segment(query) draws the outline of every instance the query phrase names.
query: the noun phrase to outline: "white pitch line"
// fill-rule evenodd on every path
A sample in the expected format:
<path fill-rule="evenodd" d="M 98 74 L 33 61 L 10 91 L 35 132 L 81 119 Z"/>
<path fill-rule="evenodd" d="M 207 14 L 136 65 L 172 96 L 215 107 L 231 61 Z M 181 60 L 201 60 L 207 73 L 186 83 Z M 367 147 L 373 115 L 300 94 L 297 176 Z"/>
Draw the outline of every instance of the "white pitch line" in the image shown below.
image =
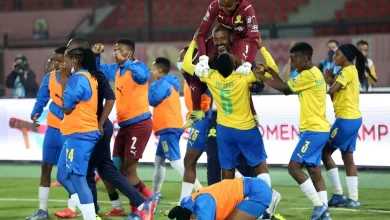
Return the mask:
<path fill-rule="evenodd" d="M 381 213 L 390 214 L 390 210 L 374 210 L 356 209 L 338 208 L 330 208 L 331 211 L 338 211 L 357 212 L 362 212 Z M 39 202 L 39 199 L 23 198 L 0 198 L 0 203 L 1 201 L 10 202 Z M 283 211 L 284 209 L 291 210 L 312 210 L 312 208 L 289 207 L 287 208 L 281 208 Z M 57 203 L 66 203 L 69 201 L 67 200 L 60 200 L 50 199 L 47 201 Z M 176 205 L 178 203 L 176 202 L 160 202 L 160 204 L 172 205 Z M 109 201 L 98 201 L 98 203 L 107 204 L 111 204 L 111 202 Z"/>

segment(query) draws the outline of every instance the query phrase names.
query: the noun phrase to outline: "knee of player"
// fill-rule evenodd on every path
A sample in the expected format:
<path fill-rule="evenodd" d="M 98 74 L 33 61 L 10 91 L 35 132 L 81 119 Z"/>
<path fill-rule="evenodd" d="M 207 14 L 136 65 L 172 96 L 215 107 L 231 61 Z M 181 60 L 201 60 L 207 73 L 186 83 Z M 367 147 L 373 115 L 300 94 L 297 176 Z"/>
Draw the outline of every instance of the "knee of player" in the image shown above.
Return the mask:
<path fill-rule="evenodd" d="M 133 176 L 131 175 L 136 173 L 136 166 L 124 166 L 122 172 L 125 176 Z"/>
<path fill-rule="evenodd" d="M 350 163 L 352 162 L 353 164 L 353 152 L 342 152 L 342 158 L 345 164 L 346 163 Z"/>
<path fill-rule="evenodd" d="M 298 173 L 301 169 L 300 164 L 294 161 L 290 161 L 290 163 L 288 165 L 288 173 L 292 176 L 293 176 Z"/>
<path fill-rule="evenodd" d="M 309 173 L 310 177 L 317 177 L 321 175 L 321 169 L 317 166 L 309 166 L 311 167 L 307 167 L 307 169 Z"/>

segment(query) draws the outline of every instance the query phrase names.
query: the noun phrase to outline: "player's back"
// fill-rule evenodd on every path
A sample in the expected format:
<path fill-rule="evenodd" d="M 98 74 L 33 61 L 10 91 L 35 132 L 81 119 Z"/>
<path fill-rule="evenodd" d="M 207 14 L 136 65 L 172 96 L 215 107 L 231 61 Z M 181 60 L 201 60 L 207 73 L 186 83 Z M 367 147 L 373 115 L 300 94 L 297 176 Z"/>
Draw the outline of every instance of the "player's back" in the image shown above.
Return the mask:
<path fill-rule="evenodd" d="M 343 68 L 340 74 L 337 76 L 336 81 L 341 84 L 342 88 L 334 94 L 333 100 L 335 113 L 337 118 L 352 119 L 356 119 L 361 117 L 361 113 L 359 109 L 359 103 L 360 87 L 357 69 L 354 65 L 350 65 L 350 66 Z"/>
<path fill-rule="evenodd" d="M 327 96 L 325 80 L 322 73 L 318 68 L 314 66 L 309 70 L 305 70 L 301 72 L 298 76 L 288 81 L 288 84 L 291 90 L 298 93 L 300 104 L 300 131 L 329 132 L 330 128 L 330 125 L 326 118 L 326 96 Z"/>
<path fill-rule="evenodd" d="M 210 70 L 209 76 L 205 78 L 200 79 L 206 83 L 216 104 L 219 113 L 217 116 L 217 123 L 227 127 L 243 130 L 247 130 L 252 128 L 256 125 L 251 112 L 249 99 L 250 93 L 248 84 L 258 81 L 257 80 L 253 73 L 247 76 L 238 74 L 234 72 L 229 76 L 225 78 L 216 70 Z"/>

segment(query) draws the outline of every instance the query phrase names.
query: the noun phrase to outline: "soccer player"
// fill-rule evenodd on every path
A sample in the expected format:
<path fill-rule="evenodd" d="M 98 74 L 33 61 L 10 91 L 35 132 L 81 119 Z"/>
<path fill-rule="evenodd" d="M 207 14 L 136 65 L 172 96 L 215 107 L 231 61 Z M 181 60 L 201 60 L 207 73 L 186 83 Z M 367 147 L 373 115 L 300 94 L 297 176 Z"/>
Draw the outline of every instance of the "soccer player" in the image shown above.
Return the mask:
<path fill-rule="evenodd" d="M 335 64 L 342 67 L 341 72 L 334 78 L 328 70 L 326 77 L 326 81 L 330 87 L 328 92 L 333 101 L 336 119 L 331 129 L 329 142 L 323 150 L 322 159 L 325 167 L 327 171 L 330 182 L 333 189 L 333 194 L 328 204 L 331 207 L 348 207 L 359 208 L 360 204 L 358 197 L 358 180 L 357 171 L 353 157 L 353 153 L 356 149 L 356 143 L 359 130 L 362 124 L 362 115 L 359 109 L 359 83 L 364 84 L 366 79 L 365 72 L 365 57 L 356 47 L 350 44 L 345 44 L 339 46 L 334 57 Z M 341 151 L 342 158 L 344 162 L 347 177 L 346 182 L 349 194 L 348 201 L 343 194 L 343 190 L 341 186 L 338 170 L 335 163 L 331 157 L 333 152 L 338 149 Z M 353 63 L 356 59 L 356 68 Z"/>
<path fill-rule="evenodd" d="M 180 96 L 179 92 L 180 88 L 180 83 L 176 76 L 169 74 L 171 64 L 169 60 L 159 56 L 152 64 L 151 72 L 156 81 L 150 84 L 149 93 L 149 102 L 153 109 L 153 129 L 156 136 L 159 136 L 155 159 L 155 169 L 153 185 L 153 190 L 156 194 L 160 194 L 165 175 L 165 160 L 168 159 L 173 169 L 175 169 L 182 177 L 184 174 L 184 167 L 183 160 L 181 159 L 179 142 L 183 131 L 182 127 L 183 123 L 181 112 Z"/>
<path fill-rule="evenodd" d="M 326 84 L 322 73 L 311 61 L 313 50 L 311 46 L 305 42 L 301 42 L 294 45 L 290 50 L 291 65 L 298 70 L 299 75 L 285 83 L 281 79 L 273 69 L 263 64 L 260 71 L 256 71 L 256 75 L 267 84 L 273 88 L 282 92 L 287 95 L 297 93 L 301 104 L 300 109 L 300 139 L 293 153 L 288 166 L 289 173 L 296 181 L 300 186 L 301 189 L 312 202 L 314 206 L 314 210 L 311 219 L 331 219 L 326 205 L 327 201 L 327 194 L 325 184 L 321 174 L 321 168 L 320 170 L 322 150 L 327 142 L 329 135 L 330 125 L 326 118 Z M 273 80 L 262 75 L 265 71 L 272 74 Z M 301 170 L 306 165 L 311 179 Z"/>
<path fill-rule="evenodd" d="M 318 66 L 319 69 L 325 74 L 327 69 L 328 69 L 333 73 L 331 74 L 336 75 L 339 71 L 341 68 L 340 66 L 336 66 L 333 60 L 333 57 L 338 46 L 339 46 L 339 42 L 336 40 L 332 39 L 327 42 L 328 53 L 327 54 L 327 58 L 322 60 L 321 61 Z"/>
<path fill-rule="evenodd" d="M 87 175 L 87 181 L 93 195 L 96 213 L 98 212 L 99 208 L 97 201 L 97 195 L 95 178 L 95 168 L 97 168 L 104 179 L 105 185 L 111 184 L 117 188 L 139 208 L 139 215 L 131 215 L 128 219 L 132 219 L 136 220 L 140 218 L 145 220 L 151 218 L 154 205 L 154 201 L 144 199 L 139 193 L 116 168 L 111 158 L 110 146 L 110 142 L 113 132 L 113 124 L 109 121 L 108 116 L 112 109 L 115 101 L 115 97 L 107 79 L 102 72 L 96 71 L 95 76 L 98 82 L 98 106 L 97 113 L 99 126 L 104 128 L 104 135 L 96 145 L 89 161 Z M 68 46 L 69 50 L 76 48 L 90 49 L 91 47 L 87 39 L 76 37 L 69 41 Z M 67 209 L 54 213 L 57 217 L 64 218 L 76 218 L 76 204 L 73 210 Z M 116 211 L 116 216 L 124 216 L 125 214 L 122 208 L 122 214 Z M 90 61 L 94 66 L 96 62 L 94 56 Z M 105 99 L 104 106 L 103 103 L 103 99 Z M 111 189 L 106 186 L 107 190 Z M 103 217 L 107 217 L 105 214 Z"/>
<path fill-rule="evenodd" d="M 185 167 L 183 179 L 180 200 L 192 194 L 193 189 L 198 190 L 202 188 L 202 185 L 196 177 L 196 165 L 198 160 L 204 151 L 206 151 L 207 129 L 210 117 L 210 108 L 211 94 L 208 92 L 202 94 L 201 102 L 201 107 L 206 117 L 196 122 L 190 131 L 190 135 L 187 144 L 187 148 L 186 153 L 184 159 L 184 167 Z M 183 71 L 182 67 L 184 56 L 188 49 L 186 46 L 180 53 L 177 63 L 178 68 L 182 73 L 185 79 L 184 88 L 184 97 L 186 106 L 189 111 L 186 118 L 188 118 L 189 114 L 192 110 L 192 102 L 191 91 L 192 87 L 189 83 L 189 78 L 191 75 Z M 196 60 L 195 51 L 193 59 Z"/>
<path fill-rule="evenodd" d="M 201 220 L 222 219 L 257 220 L 270 205 L 272 197 L 272 191 L 268 184 L 264 180 L 257 178 L 246 178 L 240 179 L 226 180 L 201 189 L 190 196 L 183 199 L 180 206 L 177 206 L 170 211 L 168 215 L 170 219 L 182 220 L 197 219 Z"/>
<path fill-rule="evenodd" d="M 48 59 L 45 66 L 45 72 L 51 72 L 55 70 L 56 70 L 55 67 L 55 60 L 54 56 L 49 58 Z"/>
<path fill-rule="evenodd" d="M 143 63 L 134 59 L 135 43 L 128 39 L 120 39 L 115 46 L 114 51 L 114 57 L 116 60 L 116 64 L 100 64 L 100 56 L 96 57 L 97 66 L 100 71 L 104 73 L 108 80 L 115 82 L 115 89 L 117 116 L 120 128 L 116 137 L 114 146 L 113 157 L 120 158 L 123 168 L 123 172 L 132 185 L 147 198 L 151 198 L 154 194 L 139 178 L 136 169 L 138 161 L 142 156 L 152 132 L 152 125 L 151 114 L 149 110 L 148 91 L 148 82 L 151 75 L 147 66 Z M 131 209 L 133 214 L 140 213 L 135 205 L 131 204 Z"/>
<path fill-rule="evenodd" d="M 246 0 L 215 0 L 209 6 L 200 26 L 197 42 L 199 47 L 199 61 L 196 65 L 196 72 L 206 72 L 209 68 L 209 61 L 213 61 L 218 54 L 218 47 L 212 39 L 205 40 L 215 19 L 223 26 L 231 30 L 233 42 L 230 53 L 234 54 L 236 66 L 240 66 L 237 70 L 238 73 L 249 73 L 257 55 L 257 49 L 255 40 L 260 38 L 255 12 L 251 4 Z M 204 117 L 204 116 L 200 110 L 200 101 L 201 95 L 204 91 L 205 85 L 194 79 L 190 78 L 194 88 L 192 92 L 193 104 L 193 112 L 184 127 L 191 127 L 194 121 L 199 120 Z"/>
<path fill-rule="evenodd" d="M 37 93 L 36 103 L 35 103 L 31 114 L 31 118 L 36 126 L 40 125 L 36 122 L 43 112 L 43 108 L 48 104 L 49 100 L 52 100 L 49 106 L 49 110 L 47 118 L 47 129 L 45 133 L 42 152 L 41 177 L 39 189 L 39 209 L 35 214 L 25 219 L 30 220 L 48 219 L 48 209 L 47 205 L 50 191 L 51 173 L 53 165 L 57 165 L 59 157 L 64 141 L 60 129 L 61 123 L 64 116 L 62 109 L 62 90 L 60 82 L 60 77 L 58 71 L 64 60 L 64 54 L 67 47 L 64 45 L 55 49 L 54 54 L 54 62 L 53 64 L 54 70 L 46 74 Z"/>
<path fill-rule="evenodd" d="M 96 114 L 97 110 L 98 92 L 97 93 L 98 84 L 96 79 L 93 75 L 95 74 L 96 66 L 87 61 L 93 59 L 94 55 L 91 49 L 87 49 L 75 48 L 66 52 L 63 67 L 60 72 L 62 90 L 63 92 L 63 109 L 65 116 L 60 128 L 61 132 L 66 138 L 59 160 L 58 165 L 57 179 L 67 190 L 71 196 L 78 195 L 80 202 L 80 207 L 84 219 L 89 220 L 101 219 L 95 213 L 93 197 L 86 180 L 86 176 L 89 159 L 95 145 L 103 134 L 102 128 L 98 126 L 98 122 Z"/>
<path fill-rule="evenodd" d="M 375 67 L 373 62 L 369 57 L 368 59 L 369 46 L 368 42 L 363 40 L 361 40 L 357 42 L 357 46 L 358 48 L 362 53 L 366 59 L 365 72 L 367 80 L 366 80 L 365 84 L 361 84 L 361 91 L 366 91 L 364 92 L 372 91 L 372 86 L 374 86 L 376 84 L 377 80 L 377 75 L 375 69 Z"/>
<path fill-rule="evenodd" d="M 210 69 L 208 74 L 199 75 L 199 71 L 197 74 L 201 81 L 206 83 L 216 103 L 219 114 L 217 116 L 217 130 L 221 135 L 217 135 L 218 155 L 222 171 L 222 179 L 230 179 L 234 178 L 234 169 L 236 166 L 241 152 L 246 159 L 249 166 L 254 167 L 255 173 L 257 177 L 262 179 L 270 185 L 271 185 L 270 177 L 268 173 L 268 167 L 266 161 L 267 156 L 264 147 L 263 141 L 259 130 L 250 110 L 250 94 L 248 85 L 258 81 L 252 72 L 248 75 L 241 75 L 234 72 L 235 65 L 233 55 L 226 53 L 219 55 L 216 61 L 217 70 Z M 195 67 L 192 63 L 192 57 L 194 49 L 196 45 L 197 33 L 195 33 L 194 39 L 191 43 L 185 56 L 182 69 L 190 74 L 194 74 Z M 280 194 L 274 191 L 274 198 L 271 207 L 271 217 L 274 212 L 277 204 L 280 200 Z M 243 139 L 244 136 L 252 138 Z"/>

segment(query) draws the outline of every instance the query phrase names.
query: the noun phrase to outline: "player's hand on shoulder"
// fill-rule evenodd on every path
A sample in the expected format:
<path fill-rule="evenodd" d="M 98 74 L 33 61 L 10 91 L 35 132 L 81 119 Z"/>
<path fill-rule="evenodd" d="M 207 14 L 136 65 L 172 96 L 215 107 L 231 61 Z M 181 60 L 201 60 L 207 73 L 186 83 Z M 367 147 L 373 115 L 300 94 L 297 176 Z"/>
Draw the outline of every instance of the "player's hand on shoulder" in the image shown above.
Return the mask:
<path fill-rule="evenodd" d="M 196 41 L 197 43 L 197 40 L 199 32 L 199 27 L 194 34 L 193 41 Z"/>
<path fill-rule="evenodd" d="M 205 55 L 203 55 L 199 57 L 199 62 L 196 64 L 195 69 L 195 75 L 199 77 L 208 77 L 208 72 L 210 68 L 208 64 L 209 60 L 209 57 Z"/>
<path fill-rule="evenodd" d="M 93 48 L 93 52 L 98 55 L 99 55 L 104 52 L 104 45 L 100 43 L 96 43 L 98 44 L 95 44 Z"/>
<path fill-rule="evenodd" d="M 256 39 L 255 40 L 256 43 L 259 50 L 263 47 L 262 42 L 261 36 L 260 38 Z"/>
<path fill-rule="evenodd" d="M 252 70 L 250 69 L 252 69 L 252 65 L 248 62 L 244 62 L 242 65 L 237 68 L 236 73 L 244 75 L 249 75 Z"/>

